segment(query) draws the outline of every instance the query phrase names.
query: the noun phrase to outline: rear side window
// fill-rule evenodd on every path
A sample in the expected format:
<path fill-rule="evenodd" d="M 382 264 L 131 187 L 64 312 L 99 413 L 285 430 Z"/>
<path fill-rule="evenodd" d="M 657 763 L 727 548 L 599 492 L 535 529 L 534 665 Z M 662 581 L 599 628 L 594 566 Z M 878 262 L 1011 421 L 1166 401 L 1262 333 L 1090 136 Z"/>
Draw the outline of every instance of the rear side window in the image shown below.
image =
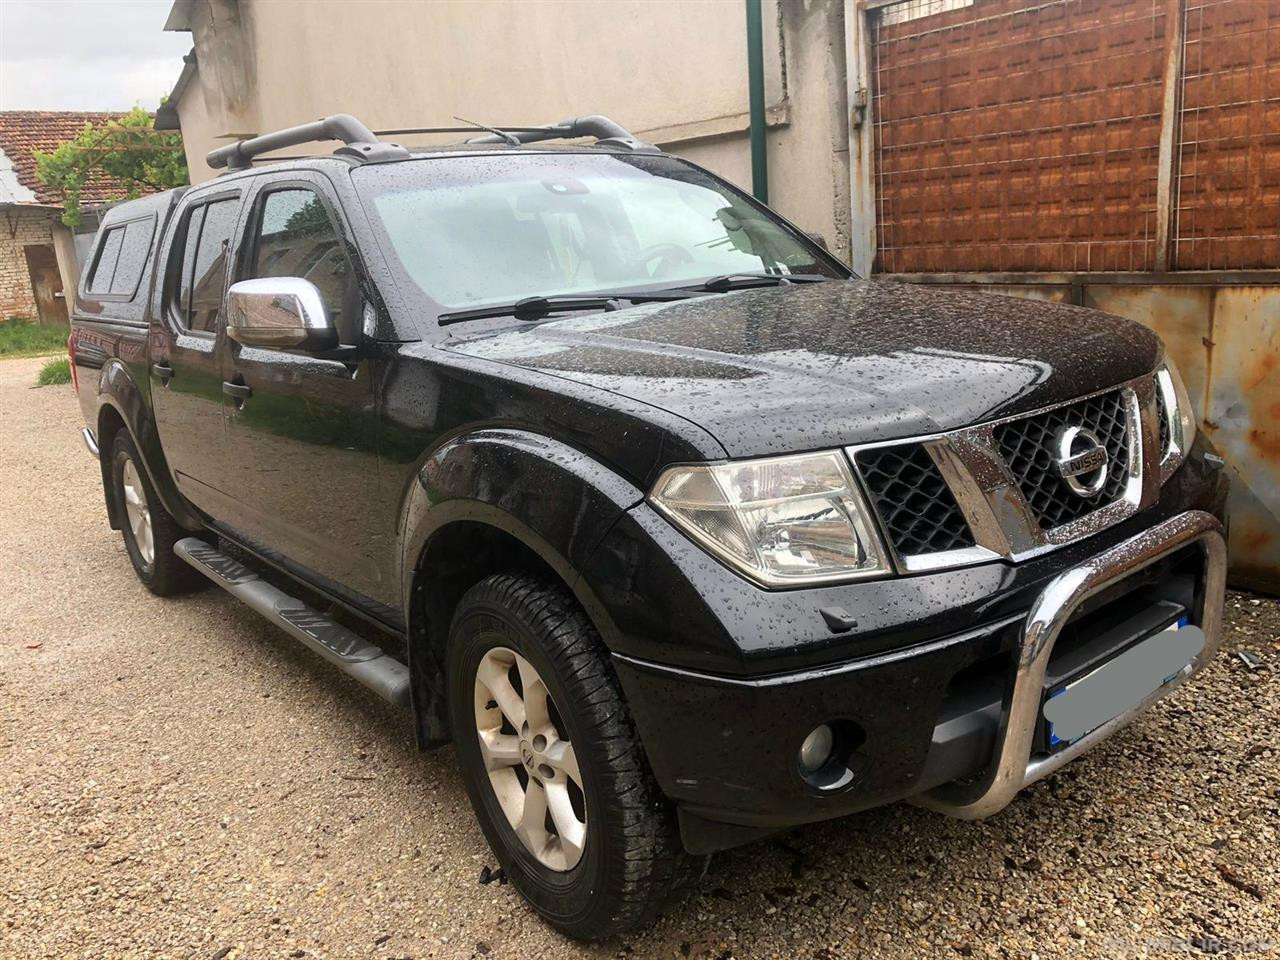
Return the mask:
<path fill-rule="evenodd" d="M 106 295 L 133 299 L 146 266 L 154 230 L 154 218 L 146 218 L 108 228 L 86 289 L 88 293 L 100 296 Z"/>
<path fill-rule="evenodd" d="M 124 237 L 124 227 L 118 227 L 107 230 L 87 288 L 90 294 L 110 294 L 112 279 L 115 271 Z"/>
<path fill-rule="evenodd" d="M 182 246 L 180 279 L 172 300 L 171 309 L 177 320 L 190 331 L 216 332 L 221 313 L 230 243 L 238 211 L 238 198 L 227 198 L 192 207 L 187 216 Z"/>

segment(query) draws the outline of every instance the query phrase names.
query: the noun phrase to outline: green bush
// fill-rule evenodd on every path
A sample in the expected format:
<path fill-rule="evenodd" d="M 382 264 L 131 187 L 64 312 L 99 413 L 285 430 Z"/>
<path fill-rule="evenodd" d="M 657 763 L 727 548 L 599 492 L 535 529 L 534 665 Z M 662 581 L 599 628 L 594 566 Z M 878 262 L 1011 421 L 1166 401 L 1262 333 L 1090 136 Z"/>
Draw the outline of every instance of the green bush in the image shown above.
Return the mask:
<path fill-rule="evenodd" d="M 37 378 L 37 386 L 42 386 L 66 384 L 71 381 L 70 363 L 69 358 L 64 357 L 50 360 L 42 366 Z"/>
<path fill-rule="evenodd" d="M 0 324 L 0 358 L 5 359 L 48 355 L 66 351 L 67 340 L 69 333 L 68 327 L 47 325 L 28 321 L 18 317 L 11 317 Z"/>

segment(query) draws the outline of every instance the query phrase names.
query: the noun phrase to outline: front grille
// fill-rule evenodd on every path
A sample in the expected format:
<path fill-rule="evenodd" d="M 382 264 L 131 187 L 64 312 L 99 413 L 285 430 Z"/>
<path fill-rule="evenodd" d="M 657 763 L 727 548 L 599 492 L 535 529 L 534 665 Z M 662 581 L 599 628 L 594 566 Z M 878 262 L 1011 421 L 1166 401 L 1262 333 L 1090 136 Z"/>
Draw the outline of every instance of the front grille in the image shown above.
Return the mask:
<path fill-rule="evenodd" d="M 1117 390 L 999 426 L 995 431 L 996 441 L 1025 498 L 1035 514 L 1042 529 L 1050 529 L 1083 517 L 1122 496 L 1128 479 L 1129 442 L 1125 402 L 1122 392 Z M 1071 490 L 1056 471 L 1056 437 L 1060 430 L 1073 426 L 1083 427 L 1095 432 L 1109 457 L 1107 478 L 1102 490 L 1092 496 L 1082 496 Z"/>
<path fill-rule="evenodd" d="M 921 444 L 902 444 L 861 451 L 856 456 L 858 466 L 891 541 L 900 556 L 912 556 L 975 546 L 973 536 L 950 490 L 926 449 Z"/>

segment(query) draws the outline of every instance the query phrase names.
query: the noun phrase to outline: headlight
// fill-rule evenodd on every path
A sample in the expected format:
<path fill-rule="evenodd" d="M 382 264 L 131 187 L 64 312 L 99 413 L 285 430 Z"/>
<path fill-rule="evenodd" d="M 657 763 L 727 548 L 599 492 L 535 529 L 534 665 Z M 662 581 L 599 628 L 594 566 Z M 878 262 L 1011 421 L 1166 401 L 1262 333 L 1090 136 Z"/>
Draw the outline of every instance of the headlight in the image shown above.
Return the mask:
<path fill-rule="evenodd" d="M 1160 395 L 1162 413 L 1165 419 L 1162 429 L 1168 435 L 1167 448 L 1162 450 L 1162 460 L 1168 468 L 1180 464 L 1195 439 L 1196 431 L 1196 418 L 1184 383 L 1173 360 L 1166 358 L 1165 364 L 1156 372 L 1156 385 Z"/>
<path fill-rule="evenodd" d="M 751 578 L 769 586 L 797 585 L 888 573 L 887 556 L 843 453 L 832 452 L 710 465 L 682 466 L 667 469 L 656 482 L 650 501 L 682 530 L 726 563 Z"/>

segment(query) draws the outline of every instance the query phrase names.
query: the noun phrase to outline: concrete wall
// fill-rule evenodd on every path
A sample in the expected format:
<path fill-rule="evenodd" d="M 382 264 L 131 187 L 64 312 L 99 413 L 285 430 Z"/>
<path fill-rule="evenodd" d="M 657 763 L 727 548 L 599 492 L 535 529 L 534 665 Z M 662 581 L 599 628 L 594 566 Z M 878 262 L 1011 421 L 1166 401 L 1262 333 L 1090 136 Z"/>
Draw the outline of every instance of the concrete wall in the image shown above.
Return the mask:
<path fill-rule="evenodd" d="M 317 4 L 301 0 L 192 0 L 188 20 L 197 56 L 197 75 L 177 103 L 193 181 L 212 177 L 203 156 L 231 136 L 265 132 L 338 112 L 354 113 L 375 129 L 456 125 L 455 115 L 486 123 L 531 124 L 591 113 L 607 114 L 640 136 L 750 187 L 745 10 L 740 0 L 501 0 L 416 3 L 393 0 Z M 772 206 L 804 228 L 824 233 L 836 251 L 847 249 L 847 130 L 845 124 L 843 4 L 821 0 L 765 0 L 765 78 L 769 120 L 770 190 Z M 448 138 L 404 135 L 399 142 L 418 146 Z"/>
<path fill-rule="evenodd" d="M 54 245 L 54 227 L 58 222 L 59 213 L 55 210 L 20 208 L 15 207 L 0 211 L 0 320 L 14 315 L 35 319 L 36 308 L 24 249 L 25 245 Z"/>
<path fill-rule="evenodd" d="M 75 235 L 70 228 L 62 224 L 59 217 L 54 222 L 51 228 L 52 238 L 68 310 L 74 299 L 74 292 L 78 286 L 81 265 L 75 243 Z"/>

